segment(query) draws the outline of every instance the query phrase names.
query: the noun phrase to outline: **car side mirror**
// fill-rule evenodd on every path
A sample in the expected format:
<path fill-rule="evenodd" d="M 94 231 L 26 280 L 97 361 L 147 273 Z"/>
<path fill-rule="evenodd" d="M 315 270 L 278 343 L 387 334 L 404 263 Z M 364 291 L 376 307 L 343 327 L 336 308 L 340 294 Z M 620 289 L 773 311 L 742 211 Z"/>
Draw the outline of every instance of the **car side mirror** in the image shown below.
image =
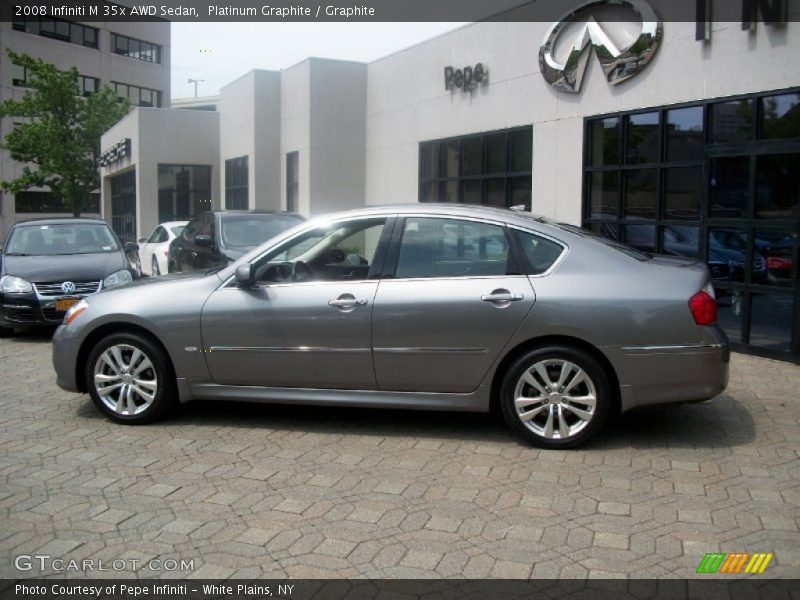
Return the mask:
<path fill-rule="evenodd" d="M 137 243 L 129 242 L 125 244 L 124 248 L 124 252 L 126 253 L 130 253 L 135 252 L 139 250 L 139 246 Z"/>
<path fill-rule="evenodd" d="M 213 240 L 210 235 L 204 234 L 198 234 L 195 238 L 195 245 L 202 247 L 209 247 L 207 248 L 213 247 Z"/>
<path fill-rule="evenodd" d="M 146 238 L 142 237 L 144 238 L 139 238 L 138 241 L 139 244 L 143 244 L 147 242 L 147 238 Z"/>
<path fill-rule="evenodd" d="M 235 273 L 235 280 L 238 287 L 252 287 L 255 283 L 255 269 L 254 264 L 248 263 L 237 266 Z"/>

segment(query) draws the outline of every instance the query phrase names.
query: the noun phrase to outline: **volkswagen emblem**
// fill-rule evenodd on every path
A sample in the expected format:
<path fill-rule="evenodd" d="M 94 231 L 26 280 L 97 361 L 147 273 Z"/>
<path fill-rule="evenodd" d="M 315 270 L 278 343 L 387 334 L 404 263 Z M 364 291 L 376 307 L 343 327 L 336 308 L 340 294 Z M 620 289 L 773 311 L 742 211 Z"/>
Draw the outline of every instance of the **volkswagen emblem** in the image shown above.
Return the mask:
<path fill-rule="evenodd" d="M 64 294 L 71 294 L 75 292 L 76 288 L 75 282 L 67 281 L 62 283 L 61 288 L 61 289 Z"/>

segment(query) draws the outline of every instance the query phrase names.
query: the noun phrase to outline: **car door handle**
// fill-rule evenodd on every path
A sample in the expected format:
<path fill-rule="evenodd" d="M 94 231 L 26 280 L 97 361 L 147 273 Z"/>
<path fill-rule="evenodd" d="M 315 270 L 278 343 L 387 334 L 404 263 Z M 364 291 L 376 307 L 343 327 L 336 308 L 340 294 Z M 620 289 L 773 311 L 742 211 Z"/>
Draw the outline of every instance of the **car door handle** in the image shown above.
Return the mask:
<path fill-rule="evenodd" d="M 330 300 L 327 305 L 338 308 L 351 308 L 357 306 L 362 306 L 367 304 L 367 299 L 362 299 L 349 298 L 347 299 L 342 299 Z"/>
<path fill-rule="evenodd" d="M 524 299 L 524 294 L 513 293 L 507 292 L 509 293 L 494 293 L 486 295 L 481 295 L 481 300 L 487 302 L 503 302 L 520 301 Z"/>

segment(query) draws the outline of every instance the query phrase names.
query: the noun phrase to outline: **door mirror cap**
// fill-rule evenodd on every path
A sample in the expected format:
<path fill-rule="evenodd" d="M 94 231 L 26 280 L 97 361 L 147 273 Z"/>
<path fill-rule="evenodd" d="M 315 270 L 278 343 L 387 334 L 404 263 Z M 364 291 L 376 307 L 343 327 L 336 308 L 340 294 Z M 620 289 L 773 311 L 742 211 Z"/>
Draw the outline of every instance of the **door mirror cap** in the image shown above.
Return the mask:
<path fill-rule="evenodd" d="M 236 284 L 240 287 L 252 287 L 255 283 L 255 268 L 250 262 L 237 266 L 235 273 L 235 278 Z"/>
<path fill-rule="evenodd" d="M 141 238 L 139 238 L 138 241 L 139 244 L 143 244 L 147 242 L 147 238 L 143 237 Z"/>
<path fill-rule="evenodd" d="M 209 247 L 209 248 L 213 246 L 213 240 L 210 235 L 204 234 L 198 234 L 195 238 L 195 245 L 202 247 Z"/>
<path fill-rule="evenodd" d="M 124 248 L 124 252 L 126 253 L 130 253 L 135 252 L 139 250 L 139 246 L 137 243 L 129 242 L 125 244 Z"/>

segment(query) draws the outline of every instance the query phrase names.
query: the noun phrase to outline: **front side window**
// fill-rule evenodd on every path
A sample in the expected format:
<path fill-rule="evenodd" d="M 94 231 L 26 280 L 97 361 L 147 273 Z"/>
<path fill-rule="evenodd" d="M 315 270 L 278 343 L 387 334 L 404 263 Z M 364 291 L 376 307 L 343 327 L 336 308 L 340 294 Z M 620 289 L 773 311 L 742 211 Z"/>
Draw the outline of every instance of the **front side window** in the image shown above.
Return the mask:
<path fill-rule="evenodd" d="M 374 218 L 333 224 L 327 227 L 313 229 L 288 241 L 269 253 L 257 266 L 256 275 L 257 280 L 266 283 L 282 283 L 296 281 L 357 281 L 367 279 L 373 267 L 379 242 L 386 224 L 386 218 Z"/>
<path fill-rule="evenodd" d="M 419 217 L 406 218 L 400 245 L 396 274 L 396 278 L 427 278 L 497 276 L 518 272 L 510 252 L 504 228 L 498 225 L 454 219 Z"/>
<path fill-rule="evenodd" d="M 159 225 L 154 231 L 148 240 L 148 243 L 158 243 L 166 241 L 166 233 L 164 229 Z"/>

